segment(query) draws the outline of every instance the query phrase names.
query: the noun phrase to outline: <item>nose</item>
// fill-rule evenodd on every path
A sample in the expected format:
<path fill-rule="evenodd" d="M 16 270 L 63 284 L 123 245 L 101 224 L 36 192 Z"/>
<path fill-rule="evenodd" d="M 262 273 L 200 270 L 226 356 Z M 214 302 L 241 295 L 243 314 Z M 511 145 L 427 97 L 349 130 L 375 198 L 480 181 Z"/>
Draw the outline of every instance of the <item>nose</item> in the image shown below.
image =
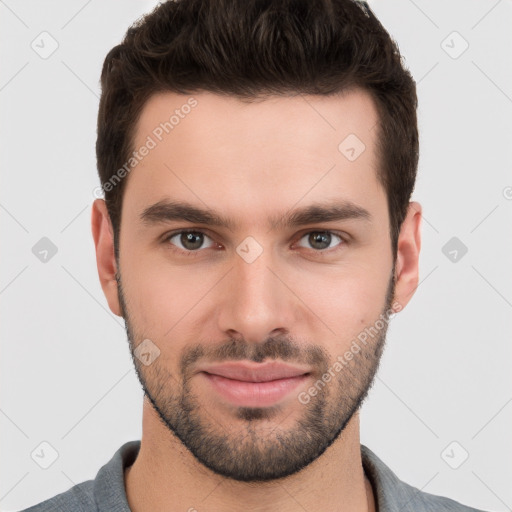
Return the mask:
<path fill-rule="evenodd" d="M 264 251 L 257 259 L 249 263 L 236 254 L 233 268 L 224 281 L 222 295 L 220 299 L 218 319 L 219 327 L 227 336 L 235 338 L 242 336 L 246 341 L 255 343 L 263 342 L 270 336 L 287 333 L 295 329 L 297 324 L 300 306 L 300 301 L 294 294 L 287 285 L 287 275 L 276 265 L 271 256 L 270 251 Z"/>

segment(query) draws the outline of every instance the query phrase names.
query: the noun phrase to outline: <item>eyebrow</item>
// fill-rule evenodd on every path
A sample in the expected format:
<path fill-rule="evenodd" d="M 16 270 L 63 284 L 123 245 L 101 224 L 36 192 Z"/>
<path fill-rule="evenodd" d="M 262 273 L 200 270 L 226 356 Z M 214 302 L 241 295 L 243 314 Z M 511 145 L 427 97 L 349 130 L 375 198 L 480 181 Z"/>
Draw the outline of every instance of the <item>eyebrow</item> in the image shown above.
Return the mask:
<path fill-rule="evenodd" d="M 352 219 L 365 221 L 371 223 L 372 217 L 369 211 L 347 200 L 341 200 L 336 202 L 322 203 L 315 203 L 305 207 L 293 210 L 269 219 L 270 230 L 275 230 L 288 227 L 296 227 L 314 223 L 340 221 Z M 144 209 L 140 215 L 140 220 L 147 226 L 179 220 L 193 223 L 226 228 L 232 232 L 236 226 L 234 221 L 210 209 L 196 206 L 186 202 L 163 199 Z"/>

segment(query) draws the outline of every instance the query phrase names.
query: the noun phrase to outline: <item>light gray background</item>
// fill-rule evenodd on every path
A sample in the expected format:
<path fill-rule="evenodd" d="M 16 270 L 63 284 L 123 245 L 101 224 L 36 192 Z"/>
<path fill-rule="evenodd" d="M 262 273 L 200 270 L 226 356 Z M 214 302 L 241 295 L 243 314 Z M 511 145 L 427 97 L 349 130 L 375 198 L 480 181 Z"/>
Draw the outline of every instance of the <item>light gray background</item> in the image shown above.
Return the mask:
<path fill-rule="evenodd" d="M 392 322 L 379 375 L 361 414 L 361 439 L 402 479 L 427 492 L 444 495 L 479 508 L 503 512 L 512 508 L 512 387 L 511 372 L 512 152 L 512 2 L 508 0 L 399 0 L 370 3 L 398 45 L 418 85 L 421 150 L 418 180 L 413 198 L 424 207 L 420 284 L 410 304 Z M 158 3 L 154 1 L 38 1 L 0 0 L 1 45 L 0 96 L 2 111 L 0 164 L 2 171 L 0 210 L 3 250 L 0 280 L 2 360 L 0 421 L 2 430 L 0 507 L 5 511 L 26 507 L 68 489 L 71 485 L 91 478 L 125 441 L 140 438 L 142 394 L 130 359 L 122 320 L 110 313 L 98 280 L 89 221 L 94 188 L 98 186 L 94 150 L 100 69 L 107 51 L 119 41 L 130 24 Z M 42 469 L 30 456 L 46 440 L 59 454 L 49 469 Z M 43 236 L 54 242 L 59 251 L 44 264 L 31 250 Z M 453 236 L 465 244 L 469 251 L 454 263 L 441 250 Z M 52 49 L 47 31 L 58 43 L 58 49 L 45 60 L 31 48 Z M 465 449 L 470 457 L 457 469 L 450 468 L 463 458 Z M 460 56 L 466 40 L 470 47 Z"/>

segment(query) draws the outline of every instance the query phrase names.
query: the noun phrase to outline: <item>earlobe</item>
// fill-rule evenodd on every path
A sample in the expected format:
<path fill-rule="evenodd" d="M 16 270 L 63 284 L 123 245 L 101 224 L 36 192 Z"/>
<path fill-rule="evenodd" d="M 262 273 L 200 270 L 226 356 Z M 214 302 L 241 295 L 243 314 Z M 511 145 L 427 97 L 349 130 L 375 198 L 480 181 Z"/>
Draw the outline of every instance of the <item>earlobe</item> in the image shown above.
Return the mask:
<path fill-rule="evenodd" d="M 100 283 L 111 311 L 118 316 L 122 316 L 119 301 L 117 279 L 116 281 L 117 265 L 114 252 L 114 238 L 112 226 L 104 199 L 96 199 L 92 205 L 91 221 L 92 233 L 95 245 L 97 266 Z"/>
<path fill-rule="evenodd" d="M 400 305 L 400 309 L 403 309 L 412 297 L 418 285 L 419 279 L 419 257 L 421 246 L 421 224 L 422 208 L 420 204 L 416 202 L 410 202 L 406 217 L 401 227 L 398 241 L 397 254 L 395 269 L 396 281 L 394 299 Z"/>

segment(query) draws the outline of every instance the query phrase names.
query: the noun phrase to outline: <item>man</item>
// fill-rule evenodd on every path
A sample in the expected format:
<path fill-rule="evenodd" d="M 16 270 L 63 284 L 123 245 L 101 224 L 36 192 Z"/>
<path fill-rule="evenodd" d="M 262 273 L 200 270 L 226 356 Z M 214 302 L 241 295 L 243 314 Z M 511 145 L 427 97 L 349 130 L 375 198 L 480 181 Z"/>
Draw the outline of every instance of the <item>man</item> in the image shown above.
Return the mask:
<path fill-rule="evenodd" d="M 36 511 L 335 511 L 475 511 L 453 500 L 424 493 L 403 482 L 368 448 L 359 443 L 359 412 L 377 373 L 390 318 L 406 306 L 418 285 L 421 205 L 411 201 L 418 161 L 417 100 L 414 80 L 402 66 L 398 49 L 366 4 L 347 0 L 179 0 L 163 3 L 128 30 L 124 41 L 107 55 L 103 69 L 97 145 L 98 169 L 106 200 L 96 199 L 91 214 L 100 281 L 111 311 L 124 318 L 134 364 L 145 393 L 142 440 L 125 443 L 94 479 L 27 510 Z"/>

